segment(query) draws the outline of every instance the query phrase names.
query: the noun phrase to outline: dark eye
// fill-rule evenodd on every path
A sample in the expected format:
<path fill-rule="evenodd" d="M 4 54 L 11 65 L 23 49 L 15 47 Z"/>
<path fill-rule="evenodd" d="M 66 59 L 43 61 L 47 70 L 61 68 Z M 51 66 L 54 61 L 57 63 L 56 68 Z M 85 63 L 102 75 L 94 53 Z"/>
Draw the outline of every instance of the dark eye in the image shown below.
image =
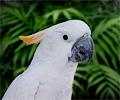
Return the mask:
<path fill-rule="evenodd" d="M 68 36 L 67 35 L 63 35 L 63 39 L 66 40 L 68 39 Z"/>
<path fill-rule="evenodd" d="M 72 40 L 71 35 L 68 33 L 63 33 L 62 36 L 62 38 L 65 42 L 70 43 Z"/>

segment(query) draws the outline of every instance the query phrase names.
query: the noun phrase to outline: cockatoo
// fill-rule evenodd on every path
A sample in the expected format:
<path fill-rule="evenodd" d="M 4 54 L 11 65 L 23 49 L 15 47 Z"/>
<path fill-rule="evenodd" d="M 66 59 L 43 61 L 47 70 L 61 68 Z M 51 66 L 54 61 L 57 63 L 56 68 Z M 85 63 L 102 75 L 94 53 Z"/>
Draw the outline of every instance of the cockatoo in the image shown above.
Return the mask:
<path fill-rule="evenodd" d="M 86 23 L 80 20 L 71 20 L 53 26 L 44 30 L 28 36 L 20 36 L 21 41 L 22 40 L 28 45 L 40 43 L 38 47 L 37 48 L 32 61 L 26 71 L 25 71 L 14 80 L 4 95 L 2 99 L 3 100 L 71 100 L 72 92 L 72 85 L 74 80 L 74 76 L 78 63 L 79 62 L 88 61 L 92 58 L 94 51 L 94 44 L 92 39 L 90 36 L 91 32 L 90 29 Z"/>

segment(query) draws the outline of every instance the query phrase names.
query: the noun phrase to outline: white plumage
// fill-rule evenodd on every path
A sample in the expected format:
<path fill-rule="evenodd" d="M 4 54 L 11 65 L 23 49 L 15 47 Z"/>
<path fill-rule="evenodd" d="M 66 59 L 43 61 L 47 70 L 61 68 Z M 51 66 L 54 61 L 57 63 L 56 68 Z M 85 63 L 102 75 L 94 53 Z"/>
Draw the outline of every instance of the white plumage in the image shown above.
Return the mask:
<path fill-rule="evenodd" d="M 40 42 L 40 43 L 35 53 L 32 61 L 27 70 L 17 77 L 12 83 L 6 92 L 2 100 L 71 100 L 72 90 L 72 86 L 74 78 L 74 76 L 78 62 L 74 62 L 67 59 L 72 56 L 71 55 L 71 51 L 72 47 L 77 40 L 87 33 L 87 34 L 91 34 L 89 27 L 83 21 L 77 20 L 69 20 L 71 21 L 64 22 L 56 25 L 37 33 L 26 37 L 29 38 L 34 37 L 30 40 L 23 41 L 29 44 L 36 43 Z M 63 37 L 64 34 L 67 34 L 68 38 L 68 40 L 64 40 Z"/>

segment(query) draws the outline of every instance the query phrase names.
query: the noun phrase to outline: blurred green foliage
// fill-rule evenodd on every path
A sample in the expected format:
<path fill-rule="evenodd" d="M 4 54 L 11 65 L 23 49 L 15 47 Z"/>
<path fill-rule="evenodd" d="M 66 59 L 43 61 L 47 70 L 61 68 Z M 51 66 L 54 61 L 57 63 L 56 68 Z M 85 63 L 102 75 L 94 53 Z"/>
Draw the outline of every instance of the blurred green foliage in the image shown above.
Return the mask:
<path fill-rule="evenodd" d="M 118 99 L 120 92 L 120 64 L 119 66 L 120 60 L 120 26 L 119 7 L 120 1 L 107 1 L 109 2 L 101 1 L 92 2 L 88 1 L 55 1 L 44 1 L 46 2 L 40 1 L 36 2 L 30 1 L 32 2 L 18 2 L 18 5 L 12 5 L 2 2 L 2 6 L 0 10 L 0 19 L 1 23 L 0 26 L 1 40 L 0 45 L 1 51 L 0 55 L 1 59 L 0 63 L 1 69 L 1 82 L 0 93 L 2 97 L 8 87 L 15 77 L 24 71 L 29 66 L 37 45 L 26 46 L 19 38 L 20 35 L 29 35 L 58 23 L 69 20 L 74 19 L 82 20 L 86 22 L 90 26 L 92 35 L 95 45 L 95 53 L 92 59 L 89 63 L 80 63 L 75 74 L 75 78 L 73 88 L 73 99 L 85 99 L 89 98 L 94 99 Z"/>

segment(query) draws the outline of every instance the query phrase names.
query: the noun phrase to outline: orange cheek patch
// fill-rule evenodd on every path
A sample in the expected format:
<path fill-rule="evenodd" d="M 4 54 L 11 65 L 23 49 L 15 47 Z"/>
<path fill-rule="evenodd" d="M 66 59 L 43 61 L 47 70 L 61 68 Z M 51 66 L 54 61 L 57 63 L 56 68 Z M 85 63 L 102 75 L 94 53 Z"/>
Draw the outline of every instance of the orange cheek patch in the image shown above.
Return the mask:
<path fill-rule="evenodd" d="M 45 32 L 41 34 L 39 33 L 38 33 L 28 36 L 20 36 L 20 39 L 24 41 L 24 43 L 26 43 L 28 45 L 40 43 L 40 38 Z M 40 34 L 40 35 L 39 36 L 39 34 Z"/>

